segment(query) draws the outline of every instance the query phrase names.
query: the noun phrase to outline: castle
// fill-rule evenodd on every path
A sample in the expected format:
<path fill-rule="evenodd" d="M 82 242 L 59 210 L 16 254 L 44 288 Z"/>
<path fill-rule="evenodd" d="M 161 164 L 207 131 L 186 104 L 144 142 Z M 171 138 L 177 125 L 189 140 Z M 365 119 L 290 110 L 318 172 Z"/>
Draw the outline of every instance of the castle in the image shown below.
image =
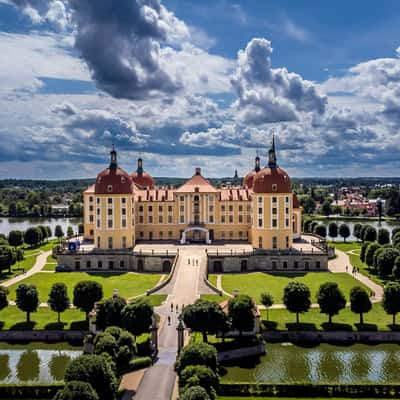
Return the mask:
<path fill-rule="evenodd" d="M 201 173 L 200 168 L 196 168 L 194 175 L 181 186 L 175 189 L 164 187 L 157 187 L 151 175 L 143 170 L 143 160 L 139 158 L 136 172 L 129 174 L 118 166 L 117 153 L 113 147 L 110 156 L 110 166 L 98 174 L 95 184 L 86 189 L 83 194 L 84 206 L 84 238 L 93 241 L 95 249 L 113 250 L 132 249 L 138 241 L 170 241 L 182 243 L 202 242 L 208 244 L 217 241 L 247 241 L 254 249 L 273 250 L 291 249 L 294 239 L 301 237 L 301 209 L 295 193 L 292 192 L 290 177 L 277 163 L 275 144 L 274 138 L 268 154 L 268 164 L 262 168 L 260 164 L 260 157 L 256 157 L 254 170 L 248 173 L 241 184 L 220 188 L 213 186 Z"/>

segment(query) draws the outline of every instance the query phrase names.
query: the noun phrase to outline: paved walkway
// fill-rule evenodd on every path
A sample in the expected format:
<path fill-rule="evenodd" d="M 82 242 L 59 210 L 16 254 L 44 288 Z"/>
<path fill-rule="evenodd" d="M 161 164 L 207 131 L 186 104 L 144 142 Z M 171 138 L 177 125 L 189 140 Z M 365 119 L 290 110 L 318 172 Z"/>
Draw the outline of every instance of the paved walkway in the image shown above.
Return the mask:
<path fill-rule="evenodd" d="M 43 252 L 37 256 L 36 261 L 34 265 L 30 270 L 25 273 L 21 274 L 1 283 L 2 286 L 7 287 L 11 286 L 41 271 L 42 269 L 46 264 L 47 259 L 52 253 L 52 251 L 45 251 L 47 252 Z"/>
<path fill-rule="evenodd" d="M 383 295 L 383 287 L 376 283 L 366 276 L 360 273 L 352 274 L 352 265 L 349 258 L 348 254 L 336 248 L 335 252 L 337 256 L 335 259 L 329 261 L 329 270 L 334 273 L 347 273 L 369 288 L 374 294 L 374 295 L 371 299 L 372 302 L 378 302 L 382 301 Z M 348 270 L 346 272 L 346 266 L 348 266 Z"/>

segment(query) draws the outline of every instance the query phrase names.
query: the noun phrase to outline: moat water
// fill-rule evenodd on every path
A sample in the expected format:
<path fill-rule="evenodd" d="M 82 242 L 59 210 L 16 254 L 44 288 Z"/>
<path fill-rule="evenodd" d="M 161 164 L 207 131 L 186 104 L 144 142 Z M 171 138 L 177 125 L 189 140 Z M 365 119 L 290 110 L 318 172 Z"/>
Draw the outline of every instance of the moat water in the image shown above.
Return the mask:
<path fill-rule="evenodd" d="M 356 344 L 349 346 L 339 346 L 323 344 L 310 348 L 301 347 L 288 343 L 268 344 L 266 346 L 266 354 L 257 361 L 252 360 L 238 362 L 229 366 L 225 365 L 226 373 L 223 377 L 223 381 L 240 382 L 289 382 L 304 381 L 316 383 L 336 382 L 341 383 L 374 382 L 386 383 L 399 381 L 400 361 L 400 346 L 395 344 L 386 344 L 374 345 Z"/>
<path fill-rule="evenodd" d="M 0 383 L 54 383 L 63 381 L 66 368 L 70 361 L 80 355 L 83 352 L 76 350 L 67 350 L 25 349 L 11 348 L 1 349 L 0 343 Z"/>

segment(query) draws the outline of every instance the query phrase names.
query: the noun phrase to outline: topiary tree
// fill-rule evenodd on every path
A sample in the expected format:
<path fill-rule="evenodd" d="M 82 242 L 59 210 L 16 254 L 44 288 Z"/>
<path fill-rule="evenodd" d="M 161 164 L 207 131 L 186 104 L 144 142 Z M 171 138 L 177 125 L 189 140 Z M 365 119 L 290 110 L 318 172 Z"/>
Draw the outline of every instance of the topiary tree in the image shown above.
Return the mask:
<path fill-rule="evenodd" d="M 116 339 L 111 335 L 107 333 L 101 333 L 103 334 L 99 334 L 96 338 L 94 352 L 99 355 L 103 353 L 109 354 L 114 360 L 117 354 L 118 346 Z"/>
<path fill-rule="evenodd" d="M 395 279 L 399 280 L 400 278 L 400 256 L 397 256 L 394 262 L 394 266 L 392 271 L 392 275 L 393 275 Z"/>
<path fill-rule="evenodd" d="M 329 323 L 332 323 L 332 316 L 338 315 L 339 311 L 345 308 L 346 304 L 346 300 L 344 295 L 338 286 L 336 282 L 327 282 L 320 285 L 317 295 L 317 301 L 319 305 L 321 312 L 329 316 Z"/>
<path fill-rule="evenodd" d="M 198 299 L 195 303 L 185 307 L 182 314 L 185 325 L 193 331 L 196 332 L 201 332 L 203 337 L 203 342 L 207 342 L 207 334 L 216 334 L 223 330 L 226 318 L 225 314 L 217 302 L 211 302 L 206 300 Z"/>
<path fill-rule="evenodd" d="M 47 237 L 48 232 L 46 227 L 42 225 L 40 225 L 37 228 L 40 230 L 41 234 L 41 241 L 44 241 Z"/>
<path fill-rule="evenodd" d="M 200 343 L 198 344 L 190 344 L 182 349 L 179 355 L 175 364 L 175 370 L 179 375 L 188 365 L 204 365 L 208 367 L 216 373 L 218 369 L 217 352 L 215 347 L 206 343 Z"/>
<path fill-rule="evenodd" d="M 203 387 L 199 386 L 191 386 L 182 393 L 179 397 L 180 400 L 210 400 L 210 398 L 207 392 Z"/>
<path fill-rule="evenodd" d="M 303 313 L 308 311 L 311 305 L 311 296 L 310 289 L 303 283 L 295 280 L 290 282 L 284 289 L 283 302 L 289 312 L 296 313 L 296 323 L 299 324 L 299 314 Z"/>
<path fill-rule="evenodd" d="M 0 285 L 0 311 L 8 306 L 8 301 L 7 297 L 9 292 L 8 289 Z"/>
<path fill-rule="evenodd" d="M 253 331 L 255 322 L 254 309 L 255 306 L 251 298 L 247 295 L 239 295 L 229 300 L 228 305 L 228 315 L 231 321 L 232 328 L 239 331 L 239 335 L 242 336 L 244 331 Z"/>
<path fill-rule="evenodd" d="M 385 247 L 380 247 L 382 248 L 378 248 L 374 253 L 373 258 L 373 268 L 377 273 L 378 268 L 377 263 L 377 259 L 381 252 L 383 252 L 384 248 Z"/>
<path fill-rule="evenodd" d="M 131 303 L 124 307 L 121 314 L 121 322 L 123 327 L 134 335 L 136 340 L 137 336 L 149 331 L 152 321 L 153 312 L 153 308 L 147 300 L 139 298 Z"/>
<path fill-rule="evenodd" d="M 72 381 L 66 383 L 63 389 L 59 390 L 53 400 L 100 400 L 97 394 L 93 388 L 89 383 L 85 382 L 76 381 Z"/>
<path fill-rule="evenodd" d="M 47 238 L 51 238 L 52 236 L 52 231 L 51 227 L 47 225 L 45 228 L 46 228 L 47 235 L 46 236 Z"/>
<path fill-rule="evenodd" d="M 334 240 L 338 235 L 338 225 L 334 222 L 330 222 L 328 226 L 328 235 Z"/>
<path fill-rule="evenodd" d="M 377 234 L 377 241 L 380 245 L 384 245 L 390 243 L 390 234 L 388 230 L 384 228 L 379 228 Z"/>
<path fill-rule="evenodd" d="M 29 323 L 30 321 L 30 315 L 32 312 L 36 312 L 39 305 L 39 300 L 38 291 L 35 285 L 22 283 L 17 287 L 16 292 L 16 305 L 21 311 L 26 312 L 26 322 Z"/>
<path fill-rule="evenodd" d="M 71 361 L 66 370 L 64 379 L 66 383 L 76 381 L 87 382 L 92 386 L 100 400 L 114 400 L 116 397 L 117 383 L 116 378 L 109 364 L 104 357 L 97 355 L 82 355 Z"/>
<path fill-rule="evenodd" d="M 193 386 L 200 386 L 205 389 L 210 398 L 210 399 L 214 400 L 216 397 L 216 389 L 219 383 L 218 377 L 215 372 L 208 367 L 203 365 L 194 365 L 192 366 L 188 366 L 180 373 L 179 378 L 179 384 L 183 391 Z"/>
<path fill-rule="evenodd" d="M 273 297 L 270 293 L 266 292 L 262 292 L 260 297 L 261 305 L 262 303 L 265 307 L 267 312 L 267 322 L 269 319 L 269 308 L 273 305 L 274 301 Z"/>
<path fill-rule="evenodd" d="M 314 231 L 313 233 L 317 235 L 325 238 L 327 233 L 325 225 L 319 224 L 315 226 Z"/>
<path fill-rule="evenodd" d="M 96 324 L 97 328 L 103 330 L 109 326 L 122 326 L 122 320 L 121 322 L 123 308 L 125 307 L 127 303 L 125 299 L 120 296 L 116 295 L 98 304 L 96 316 Z"/>
<path fill-rule="evenodd" d="M 373 263 L 375 251 L 381 247 L 377 242 L 373 242 L 368 245 L 368 246 L 365 253 L 365 262 L 369 267 L 373 267 Z M 370 242 L 366 242 L 364 243 L 368 243 Z"/>
<path fill-rule="evenodd" d="M 339 227 L 339 235 L 343 238 L 344 242 L 350 235 L 350 230 L 348 225 L 346 224 L 341 224 Z"/>
<path fill-rule="evenodd" d="M 59 242 L 64 235 L 64 233 L 62 229 L 61 225 L 56 225 L 54 234 L 56 234 L 54 235 L 58 238 Z"/>
<path fill-rule="evenodd" d="M 312 221 L 310 225 L 309 226 L 309 231 L 310 233 L 314 232 L 315 227 L 318 225 L 318 221 Z"/>
<path fill-rule="evenodd" d="M 351 289 L 350 294 L 350 306 L 353 313 L 359 314 L 360 318 L 360 324 L 363 324 L 363 314 L 369 312 L 372 308 L 372 304 L 368 295 L 365 289 L 361 287 L 357 286 Z"/>
<path fill-rule="evenodd" d="M 387 314 L 392 315 L 393 319 L 392 324 L 396 326 L 396 315 L 400 310 L 400 282 L 390 282 L 385 285 L 384 290 L 382 306 Z"/>
<path fill-rule="evenodd" d="M 89 313 L 93 308 L 95 303 L 101 300 L 103 296 L 103 292 L 102 285 L 97 282 L 93 281 L 82 281 L 78 283 L 74 286 L 73 302 L 74 306 L 86 313 L 86 317 L 88 320 Z"/>
<path fill-rule="evenodd" d="M 11 230 L 8 237 L 8 241 L 10 245 L 11 246 L 15 247 L 15 248 L 22 245 L 23 244 L 24 236 L 23 232 L 18 230 Z"/>
<path fill-rule="evenodd" d="M 68 226 L 67 231 L 67 237 L 70 238 L 73 236 L 74 236 L 74 232 L 72 226 Z"/>
<path fill-rule="evenodd" d="M 11 267 L 16 261 L 16 254 L 14 250 L 14 249 L 7 244 L 0 244 L 0 272 L 5 269 L 8 269 L 9 273 L 11 273 Z"/>
<path fill-rule="evenodd" d="M 363 232 L 363 241 L 369 241 L 371 242 L 376 241 L 377 236 L 377 232 L 375 228 L 373 226 L 367 225 L 366 226 Z"/>
<path fill-rule="evenodd" d="M 360 223 L 356 223 L 353 228 L 353 236 L 357 238 L 357 240 L 361 240 L 362 236 L 361 233 L 362 225 Z"/>
<path fill-rule="evenodd" d="M 360 259 L 362 262 L 366 262 L 365 261 L 366 250 L 369 245 L 372 242 L 366 241 L 368 242 L 363 242 L 361 246 L 360 255 Z"/>
<path fill-rule="evenodd" d="M 66 310 L 70 307 L 70 300 L 68 296 L 67 287 L 64 283 L 54 283 L 49 293 L 48 303 L 52 311 L 57 312 L 58 318 L 58 323 L 60 323 L 60 314 Z"/>
<path fill-rule="evenodd" d="M 31 247 L 36 246 L 42 241 L 42 234 L 40 229 L 36 227 L 37 228 L 33 227 L 27 229 L 24 235 L 24 242 L 31 246 Z"/>
<path fill-rule="evenodd" d="M 396 249 L 392 248 L 383 248 L 383 252 L 382 250 L 378 255 L 376 259 L 376 264 L 377 270 L 380 276 L 387 276 L 391 274 L 393 270 L 395 259 L 400 255 L 400 251 Z"/>

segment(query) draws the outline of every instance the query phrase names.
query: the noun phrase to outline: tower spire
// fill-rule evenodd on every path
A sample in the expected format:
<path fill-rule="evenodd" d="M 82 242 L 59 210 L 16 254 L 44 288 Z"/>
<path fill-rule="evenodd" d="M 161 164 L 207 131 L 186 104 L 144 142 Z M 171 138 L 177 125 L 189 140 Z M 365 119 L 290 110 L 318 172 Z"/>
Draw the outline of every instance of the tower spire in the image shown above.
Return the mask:
<path fill-rule="evenodd" d="M 272 141 L 272 145 L 269 151 L 268 167 L 271 168 L 276 168 L 277 166 L 276 152 L 275 145 L 275 136 L 273 132 Z"/>
<path fill-rule="evenodd" d="M 142 175 L 143 173 L 143 165 L 142 158 L 140 157 L 138 158 L 138 162 L 137 171 L 138 175 Z"/>
<path fill-rule="evenodd" d="M 116 152 L 114 144 L 112 144 L 112 150 L 110 152 L 110 164 L 109 168 L 112 169 L 116 169 L 118 167 L 117 162 L 117 152 Z"/>

